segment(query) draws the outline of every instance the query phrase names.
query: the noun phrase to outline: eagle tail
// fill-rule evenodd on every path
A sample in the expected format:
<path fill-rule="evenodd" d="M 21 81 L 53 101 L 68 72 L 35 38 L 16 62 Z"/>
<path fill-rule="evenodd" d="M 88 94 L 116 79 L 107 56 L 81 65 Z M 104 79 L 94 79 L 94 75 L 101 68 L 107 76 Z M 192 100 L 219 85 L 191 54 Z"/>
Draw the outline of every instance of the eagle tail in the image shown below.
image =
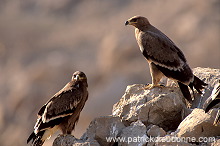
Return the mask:
<path fill-rule="evenodd" d="M 220 110 L 218 110 L 216 117 L 214 121 L 213 125 L 217 126 L 220 122 Z"/>
<path fill-rule="evenodd" d="M 33 131 L 29 137 L 28 136 L 27 143 L 28 143 L 37 136 L 35 134 Z"/>
<path fill-rule="evenodd" d="M 183 95 L 189 102 L 190 103 L 192 103 L 192 98 L 190 93 L 189 90 L 188 86 L 183 84 L 184 83 L 178 82 L 178 84 Z"/>
<path fill-rule="evenodd" d="M 206 113 L 212 108 L 219 103 L 220 103 L 220 99 L 215 99 L 213 100 L 212 98 L 208 98 L 204 104 L 203 106 Z"/>
<path fill-rule="evenodd" d="M 45 132 L 45 130 L 43 131 L 41 131 L 36 134 L 33 132 L 32 133 L 27 140 L 27 144 L 28 143 L 33 139 L 32 144 L 32 146 L 42 146 L 45 140 L 42 139 L 43 136 Z"/>
<path fill-rule="evenodd" d="M 196 89 L 199 94 L 202 94 L 202 91 L 200 91 L 206 87 L 203 87 L 209 85 L 207 84 L 198 78 L 199 77 L 194 76 L 194 78 L 193 82 L 190 83 L 189 86 L 192 90 L 193 92 L 193 87 Z"/>

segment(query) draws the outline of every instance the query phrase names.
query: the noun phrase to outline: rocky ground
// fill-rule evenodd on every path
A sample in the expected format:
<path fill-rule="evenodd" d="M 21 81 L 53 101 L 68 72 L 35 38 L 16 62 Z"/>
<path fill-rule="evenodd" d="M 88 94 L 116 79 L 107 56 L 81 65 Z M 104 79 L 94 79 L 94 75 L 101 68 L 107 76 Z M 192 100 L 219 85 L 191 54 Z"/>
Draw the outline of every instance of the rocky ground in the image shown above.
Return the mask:
<path fill-rule="evenodd" d="M 182 146 L 199 145 L 212 145 L 216 146 L 220 144 L 220 125 L 214 126 L 213 123 L 218 109 L 220 105 L 218 105 L 208 113 L 205 113 L 202 106 L 207 98 L 209 97 L 214 86 L 218 81 L 220 77 L 220 69 L 202 68 L 195 68 L 193 73 L 208 84 L 203 95 L 196 94 L 194 98 L 198 99 L 193 101 L 192 105 L 185 101 L 179 89 L 175 84 L 168 80 L 169 87 L 157 87 L 150 90 L 145 90 L 143 89 L 145 85 L 139 84 L 129 85 L 121 99 L 113 106 L 112 115 L 99 117 L 95 118 L 90 124 L 86 131 L 80 139 L 77 139 L 70 135 L 65 136 L 61 135 L 56 138 L 52 146 L 64 146 L 81 145 L 85 146 L 89 145 L 94 146 L 110 146 L 114 145 L 127 146 L 145 145 L 149 146 L 160 145 L 178 145 Z M 110 138 L 116 138 L 110 142 Z"/>

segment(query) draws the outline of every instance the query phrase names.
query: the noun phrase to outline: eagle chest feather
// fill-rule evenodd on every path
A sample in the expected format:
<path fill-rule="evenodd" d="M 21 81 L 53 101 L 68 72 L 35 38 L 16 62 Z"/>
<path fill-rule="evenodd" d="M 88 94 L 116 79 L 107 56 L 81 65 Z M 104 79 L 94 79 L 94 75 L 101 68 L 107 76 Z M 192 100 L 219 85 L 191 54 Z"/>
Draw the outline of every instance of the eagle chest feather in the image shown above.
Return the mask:
<path fill-rule="evenodd" d="M 139 48 L 141 52 L 145 57 L 148 61 L 151 61 L 149 57 L 151 57 L 146 53 L 148 52 L 144 49 L 147 49 L 151 47 L 145 39 L 144 36 L 145 33 L 140 30 L 136 28 L 135 30 L 135 34 L 136 40 L 138 44 Z M 145 44 L 145 47 L 142 45 Z"/>

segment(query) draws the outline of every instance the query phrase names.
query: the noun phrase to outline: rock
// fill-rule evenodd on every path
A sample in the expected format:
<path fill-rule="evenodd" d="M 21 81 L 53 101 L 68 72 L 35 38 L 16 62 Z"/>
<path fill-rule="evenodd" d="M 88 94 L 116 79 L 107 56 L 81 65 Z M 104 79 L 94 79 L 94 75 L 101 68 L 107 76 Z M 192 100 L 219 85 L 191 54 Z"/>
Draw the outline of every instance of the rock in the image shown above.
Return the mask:
<path fill-rule="evenodd" d="M 95 140 L 101 145 L 111 146 L 112 145 L 116 142 L 113 141 L 111 142 L 107 142 L 107 138 L 113 138 L 118 137 L 123 128 L 125 128 L 124 124 L 122 123 L 120 118 L 119 117 L 109 116 L 102 116 L 104 117 L 99 117 L 94 119 L 90 124 L 86 132 L 81 138 L 81 139 L 85 141 L 88 140 Z"/>
<path fill-rule="evenodd" d="M 100 144 L 95 140 L 87 141 L 79 140 L 75 142 L 73 146 L 100 146 Z M 63 144 L 62 146 L 64 146 Z"/>
<path fill-rule="evenodd" d="M 180 124 L 177 129 L 175 133 L 177 137 L 195 137 L 196 139 L 196 141 L 198 141 L 200 137 L 212 137 L 219 136 L 220 134 L 220 125 L 216 126 L 213 125 L 215 115 L 217 111 L 215 108 L 215 110 L 211 110 L 210 115 L 209 113 L 205 113 L 204 110 L 200 109 L 194 109 L 191 114 L 186 117 Z"/>
<path fill-rule="evenodd" d="M 126 142 L 118 142 L 118 145 L 121 146 L 134 146 L 139 145 L 141 146 L 146 144 L 146 137 L 147 139 L 146 131 L 146 127 L 142 122 L 138 120 L 138 121 L 132 123 L 131 126 L 129 126 L 123 129 L 121 135 L 120 133 L 120 138 L 126 140 Z"/>
<path fill-rule="evenodd" d="M 147 132 L 148 136 L 157 137 L 157 136 L 162 137 L 166 135 L 166 133 L 163 129 L 158 126 L 154 125 L 152 125 Z"/>
<path fill-rule="evenodd" d="M 178 126 L 182 119 L 182 113 L 184 110 L 187 111 L 186 106 L 184 102 L 182 94 L 181 94 L 179 89 L 174 87 L 156 87 L 150 90 L 143 89 L 145 85 L 135 84 L 136 85 L 132 85 L 128 86 L 122 98 L 113 107 L 112 115 L 117 116 L 119 116 L 123 121 L 127 125 L 135 121 L 140 120 L 147 126 L 151 124 L 157 125 L 167 131 L 170 130 L 175 130 Z"/>
<path fill-rule="evenodd" d="M 211 146 L 219 146 L 220 144 L 220 139 L 217 140 L 212 143 L 211 142 Z"/>
<path fill-rule="evenodd" d="M 77 140 L 74 136 L 70 135 L 60 135 L 54 140 L 53 145 L 54 146 L 61 146 L 65 145 L 66 146 L 72 146 L 76 141 Z"/>
<path fill-rule="evenodd" d="M 177 139 L 177 137 L 169 136 L 169 135 L 164 137 L 160 137 L 160 140 L 156 141 L 157 142 L 152 142 L 148 143 L 148 145 L 146 146 L 195 146 L 193 145 L 197 146 L 195 144 L 191 144 L 183 141 L 181 139 Z"/>
<path fill-rule="evenodd" d="M 88 141 L 83 141 L 79 139 L 76 139 L 74 136 L 70 135 L 60 135 L 54 140 L 53 145 L 54 146 L 74 146 L 72 145 L 77 146 L 100 146 L 98 142 L 94 140 Z"/>

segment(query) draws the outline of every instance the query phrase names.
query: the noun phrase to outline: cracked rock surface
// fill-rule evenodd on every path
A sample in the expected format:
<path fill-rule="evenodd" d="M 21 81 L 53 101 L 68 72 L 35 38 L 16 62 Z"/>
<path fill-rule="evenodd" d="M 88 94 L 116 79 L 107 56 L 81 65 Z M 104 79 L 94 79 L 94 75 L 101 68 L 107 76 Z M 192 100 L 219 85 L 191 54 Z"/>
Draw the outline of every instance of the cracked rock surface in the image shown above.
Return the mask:
<path fill-rule="evenodd" d="M 151 124 L 157 125 L 161 127 L 166 131 L 171 130 L 175 130 L 178 126 L 179 124 L 182 120 L 182 113 L 186 110 L 186 105 L 184 104 L 184 100 L 178 88 L 156 87 L 150 90 L 146 90 L 144 89 L 144 85 L 136 84 L 135 85 L 131 85 L 127 87 L 126 91 L 122 98 L 113 106 L 113 109 L 112 114 L 115 116 L 119 116 L 122 120 L 124 123 L 129 124 L 135 121 L 140 120 L 147 126 Z"/>

